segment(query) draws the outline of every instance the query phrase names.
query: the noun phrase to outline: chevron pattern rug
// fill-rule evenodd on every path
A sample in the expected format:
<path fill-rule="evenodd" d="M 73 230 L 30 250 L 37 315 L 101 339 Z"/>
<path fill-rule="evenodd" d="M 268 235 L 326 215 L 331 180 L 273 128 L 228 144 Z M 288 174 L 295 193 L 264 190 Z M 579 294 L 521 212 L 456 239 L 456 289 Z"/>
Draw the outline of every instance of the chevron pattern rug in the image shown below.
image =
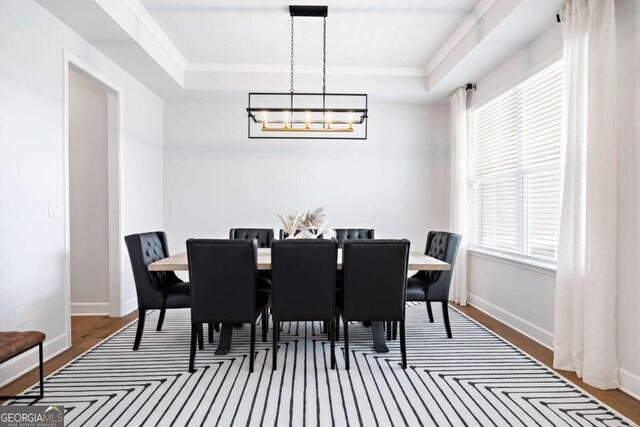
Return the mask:
<path fill-rule="evenodd" d="M 424 304 L 409 303 L 407 309 L 408 370 L 401 370 L 399 340 L 388 342 L 390 353 L 380 354 L 373 352 L 371 330 L 355 322 L 350 327 L 351 370 L 345 371 L 341 342 L 337 343 L 338 370 L 330 370 L 329 344 L 318 323 L 288 323 L 284 325 L 279 348 L 279 370 L 271 370 L 271 341 L 262 344 L 258 327 L 255 373 L 248 375 L 249 327 L 235 328 L 231 352 L 225 356 L 214 356 L 216 341 L 197 353 L 197 373 L 188 373 L 190 319 L 188 310 L 168 311 L 162 332 L 155 332 L 156 312 L 149 314 L 140 351 L 131 351 L 136 326 L 134 322 L 48 377 L 46 381 L 46 398 L 37 404 L 64 404 L 66 426 L 170 426 L 174 425 L 239 426 L 277 425 L 300 426 L 356 425 L 365 426 L 629 426 L 634 424 L 554 373 L 540 363 L 456 310 L 450 309 L 454 339 L 447 339 L 438 308 L 434 307 L 435 323 L 428 323 Z M 11 405 L 29 404 L 28 400 L 7 402 Z M 36 394 L 38 388 L 34 387 L 24 394 Z"/>

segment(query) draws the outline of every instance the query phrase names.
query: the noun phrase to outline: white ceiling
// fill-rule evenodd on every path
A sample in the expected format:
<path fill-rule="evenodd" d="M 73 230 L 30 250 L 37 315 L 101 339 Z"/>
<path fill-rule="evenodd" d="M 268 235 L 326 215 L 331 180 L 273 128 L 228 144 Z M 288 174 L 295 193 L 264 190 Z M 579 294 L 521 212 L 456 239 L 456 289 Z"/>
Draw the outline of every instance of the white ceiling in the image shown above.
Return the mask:
<path fill-rule="evenodd" d="M 413 68 L 423 68 L 468 14 L 472 11 L 478 0 L 326 0 L 319 3 L 328 5 L 329 15 L 327 19 L 327 42 L 328 64 L 335 66 Z M 199 0 L 140 0 L 145 8 L 189 63 L 242 64 L 288 64 L 290 52 L 290 19 L 287 0 L 245 0 L 241 1 Z M 322 18 L 295 18 L 295 63 L 303 65 L 320 64 L 322 60 Z M 293 4 L 318 4 L 317 1 L 294 1 Z"/>
<path fill-rule="evenodd" d="M 555 14 L 565 0 L 290 0 L 296 4 L 328 4 L 327 89 L 331 92 L 368 93 L 372 102 L 445 103 L 453 90 L 467 83 L 476 81 L 555 24 Z M 245 99 L 247 92 L 286 91 L 289 87 L 290 18 L 288 11 L 288 0 L 36 0 L 85 39 L 164 99 Z M 322 19 L 296 17 L 295 88 L 298 92 L 317 91 L 321 88 L 322 36 Z"/>

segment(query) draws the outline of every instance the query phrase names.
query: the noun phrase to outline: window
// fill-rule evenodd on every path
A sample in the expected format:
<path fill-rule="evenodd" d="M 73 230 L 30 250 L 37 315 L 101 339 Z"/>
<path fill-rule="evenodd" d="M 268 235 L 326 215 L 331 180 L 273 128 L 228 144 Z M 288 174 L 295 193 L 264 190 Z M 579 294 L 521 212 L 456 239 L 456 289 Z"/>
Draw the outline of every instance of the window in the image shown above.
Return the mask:
<path fill-rule="evenodd" d="M 530 259 L 551 262 L 556 262 L 560 217 L 561 169 L 561 148 L 563 140 L 564 78 L 563 62 L 559 61 L 486 104 L 470 112 L 468 124 L 470 148 L 469 168 L 470 224 L 472 246 Z"/>

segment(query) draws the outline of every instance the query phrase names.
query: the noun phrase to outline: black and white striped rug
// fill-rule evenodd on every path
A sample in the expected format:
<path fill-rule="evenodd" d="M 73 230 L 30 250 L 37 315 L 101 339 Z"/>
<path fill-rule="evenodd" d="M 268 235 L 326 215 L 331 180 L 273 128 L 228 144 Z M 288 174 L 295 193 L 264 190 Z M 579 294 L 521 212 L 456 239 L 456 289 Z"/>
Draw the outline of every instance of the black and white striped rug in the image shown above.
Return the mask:
<path fill-rule="evenodd" d="M 227 356 L 214 356 L 217 341 L 197 353 L 197 373 L 187 372 L 190 328 L 188 310 L 168 311 L 163 331 L 155 332 L 156 313 L 149 313 L 140 351 L 131 351 L 136 324 L 131 324 L 48 377 L 46 381 L 46 398 L 37 404 L 64 404 L 66 425 L 115 426 L 169 426 L 174 425 L 241 426 L 274 425 L 305 426 L 353 425 L 374 426 L 408 425 L 503 426 L 511 425 L 540 426 L 628 426 L 634 424 L 557 375 L 529 356 L 456 310 L 450 310 L 454 339 L 447 339 L 438 309 L 434 306 L 435 324 L 428 323 L 424 304 L 410 303 L 407 309 L 408 370 L 401 370 L 399 340 L 389 342 L 390 353 L 376 354 L 372 347 L 371 330 L 355 322 L 350 328 L 351 371 L 344 370 L 341 341 L 337 343 L 338 370 L 329 370 L 329 344 L 317 323 L 286 323 L 280 340 L 279 370 L 271 370 L 271 331 L 267 343 L 262 343 L 258 327 L 255 373 L 248 375 L 249 327 L 235 329 L 232 349 Z M 11 401 L 9 405 L 24 405 L 30 401 Z M 35 386 L 27 394 L 38 392 Z"/>

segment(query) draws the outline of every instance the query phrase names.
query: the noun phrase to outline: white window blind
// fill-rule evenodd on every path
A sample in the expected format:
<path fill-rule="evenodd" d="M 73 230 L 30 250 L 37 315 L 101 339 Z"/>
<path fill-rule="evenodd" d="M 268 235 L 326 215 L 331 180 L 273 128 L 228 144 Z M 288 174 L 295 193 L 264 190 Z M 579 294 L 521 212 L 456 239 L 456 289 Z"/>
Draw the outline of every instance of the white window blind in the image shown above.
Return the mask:
<path fill-rule="evenodd" d="M 563 137 L 562 119 L 564 112 L 564 74 L 562 61 L 558 61 L 495 99 L 469 113 L 469 130 L 470 152 L 469 166 L 472 245 L 479 247 L 522 257 L 548 261 L 556 261 L 560 216 L 560 195 L 561 149 Z"/>

